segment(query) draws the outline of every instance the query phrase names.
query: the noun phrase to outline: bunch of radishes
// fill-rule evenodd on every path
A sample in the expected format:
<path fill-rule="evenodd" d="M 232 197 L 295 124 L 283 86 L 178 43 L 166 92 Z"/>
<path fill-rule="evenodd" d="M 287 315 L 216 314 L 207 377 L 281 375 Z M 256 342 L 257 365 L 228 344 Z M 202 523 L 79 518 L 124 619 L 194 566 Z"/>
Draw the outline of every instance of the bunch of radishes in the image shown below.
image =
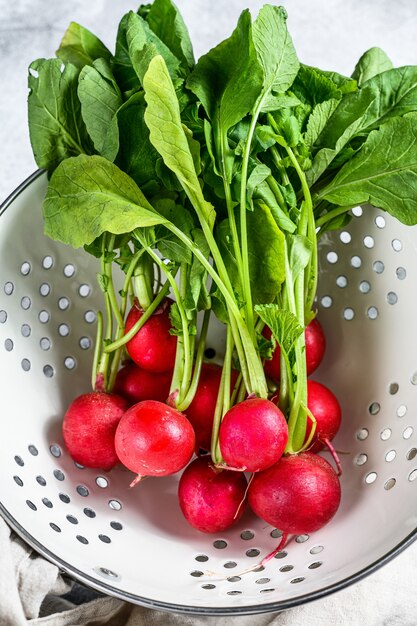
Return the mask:
<path fill-rule="evenodd" d="M 269 399 L 249 396 L 234 404 L 225 413 L 216 429 L 215 416 L 220 394 L 225 392 L 222 382 L 224 366 L 204 361 L 200 362 L 198 383 L 192 400 L 184 413 L 175 408 L 175 393 L 170 392 L 177 348 L 177 337 L 173 335 L 170 315 L 171 300 L 166 299 L 133 337 L 125 343 L 127 360 L 117 373 L 113 392 L 98 389 L 80 396 L 72 402 L 64 417 L 63 434 L 67 449 L 76 462 L 88 467 L 109 470 L 120 463 L 136 474 L 131 487 L 147 476 L 157 477 L 174 474 L 185 468 L 179 482 L 179 505 L 187 521 L 199 531 L 212 533 L 224 530 L 241 518 L 247 500 L 255 514 L 284 533 L 278 551 L 289 534 L 302 534 L 318 529 L 336 513 L 340 499 L 340 487 L 337 475 L 331 465 L 316 453 L 334 437 L 340 425 L 341 414 L 338 400 L 323 384 L 308 380 L 308 409 L 311 420 L 306 431 L 305 444 L 297 454 L 285 454 L 288 438 L 287 420 L 277 404 L 276 384 L 280 379 L 280 349 L 277 345 L 271 359 L 264 362 L 271 389 Z M 319 322 L 315 319 L 305 330 L 307 373 L 313 373 L 324 356 L 325 338 Z M 136 300 L 126 318 L 125 336 L 144 313 Z M 241 375 L 232 367 L 226 393 L 229 397 L 241 386 Z M 264 328 L 263 335 L 270 338 L 270 329 Z M 217 454 L 209 453 L 217 448 Z"/>

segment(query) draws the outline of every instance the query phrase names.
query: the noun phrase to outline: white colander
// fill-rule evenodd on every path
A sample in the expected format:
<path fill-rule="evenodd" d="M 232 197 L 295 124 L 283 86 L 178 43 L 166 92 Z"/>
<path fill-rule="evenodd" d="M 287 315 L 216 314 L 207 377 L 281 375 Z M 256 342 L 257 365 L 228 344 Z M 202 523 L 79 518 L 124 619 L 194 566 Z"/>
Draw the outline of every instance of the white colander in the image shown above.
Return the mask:
<path fill-rule="evenodd" d="M 263 570 L 241 574 L 275 547 L 280 533 L 248 512 L 232 530 L 216 535 L 205 535 L 187 526 L 176 500 L 177 477 L 149 479 L 133 490 L 128 487 L 133 475 L 121 468 L 102 473 L 75 465 L 63 447 L 60 424 L 65 408 L 76 395 L 89 390 L 96 310 L 102 299 L 96 283 L 97 266 L 88 254 L 54 243 L 43 235 L 41 204 L 48 180 L 40 171 L 22 184 L 0 209 L 0 362 L 2 433 L 0 441 L 0 511 L 15 531 L 38 551 L 76 579 L 96 589 L 134 603 L 179 612 L 210 614 L 245 614 L 281 610 L 325 595 L 356 581 L 393 557 L 415 539 L 417 522 L 417 430 L 415 410 L 417 403 L 417 228 L 404 227 L 387 215 L 368 207 L 352 211 L 355 217 L 345 231 L 324 237 L 321 244 L 321 273 L 318 298 L 319 318 L 325 330 L 328 346 L 326 357 L 317 374 L 337 395 L 343 407 L 343 426 L 335 441 L 343 466 L 341 507 L 332 522 L 316 533 L 295 537 Z M 209 334 L 208 346 L 221 355 L 222 337 L 218 327 Z"/>

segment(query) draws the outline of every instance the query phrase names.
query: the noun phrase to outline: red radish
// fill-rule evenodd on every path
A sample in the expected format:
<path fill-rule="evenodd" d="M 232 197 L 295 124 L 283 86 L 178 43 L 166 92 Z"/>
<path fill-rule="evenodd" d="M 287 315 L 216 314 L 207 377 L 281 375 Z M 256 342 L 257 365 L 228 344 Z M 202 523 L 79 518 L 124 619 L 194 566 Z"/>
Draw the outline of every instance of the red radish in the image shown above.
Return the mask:
<path fill-rule="evenodd" d="M 69 453 L 76 462 L 87 467 L 108 470 L 115 466 L 119 461 L 115 448 L 114 439 L 116 429 L 124 413 L 128 407 L 127 401 L 118 395 L 101 392 L 91 392 L 79 396 L 69 405 L 63 420 L 63 438 Z"/>
<path fill-rule="evenodd" d="M 268 399 L 252 398 L 233 406 L 225 415 L 221 423 L 219 434 L 219 444 L 221 453 L 224 460 L 229 467 L 246 471 L 255 472 L 263 470 L 277 463 L 284 451 L 288 438 L 288 427 L 284 416 L 278 407 Z"/>
<path fill-rule="evenodd" d="M 169 311 L 172 301 L 166 298 L 162 304 L 130 341 L 127 342 L 126 347 L 129 354 L 132 359 L 138 366 L 151 372 L 160 373 L 169 371 L 174 368 L 176 352 L 177 337 L 169 333 L 172 327 L 169 315 Z M 130 330 L 143 314 L 143 310 L 140 308 L 139 304 L 136 300 L 127 317 L 125 325 L 125 334 Z"/>
<path fill-rule="evenodd" d="M 316 420 L 316 430 L 313 439 L 313 446 L 308 449 L 312 452 L 317 452 L 323 449 L 324 445 L 331 441 L 339 430 L 341 419 L 341 407 L 336 397 L 327 387 L 316 381 L 309 380 L 307 383 L 307 394 L 308 398 L 307 403 L 308 407 Z M 310 433 L 312 424 L 309 419 L 307 422 L 306 441 Z"/>
<path fill-rule="evenodd" d="M 175 473 L 183 468 L 190 460 L 193 454 L 195 445 L 195 435 L 191 424 L 183 414 L 167 405 L 157 401 L 147 400 L 138 403 L 129 408 L 123 416 L 116 431 L 115 440 L 116 451 L 120 460 L 127 468 L 136 473 L 138 477 L 131 485 L 135 484 L 144 476 L 165 476 Z"/>
<path fill-rule="evenodd" d="M 335 514 L 339 506 L 341 493 L 339 480 L 331 465 L 323 458 L 310 452 L 304 452 L 299 454 L 282 457 L 279 462 L 272 467 L 255 475 L 253 480 L 248 489 L 248 501 L 253 511 L 265 521 L 286 534 L 301 534 L 313 532 L 326 524 Z"/>
<path fill-rule="evenodd" d="M 179 503 L 184 516 L 191 526 L 202 532 L 213 533 L 223 531 L 239 520 L 244 511 L 244 504 L 247 482 L 244 473 L 217 469 L 212 466 L 211 457 L 205 456 L 194 460 L 184 471 L 179 482 Z"/>
<path fill-rule="evenodd" d="M 185 412 L 195 431 L 197 448 L 209 451 L 211 447 L 212 427 L 218 392 L 222 374 L 222 368 L 216 364 L 210 363 L 203 363 L 199 382 L 197 390 L 193 400 L 188 408 Z M 236 382 L 238 374 L 237 370 L 232 370 L 231 377 L 231 386 L 233 387 Z"/>
<path fill-rule="evenodd" d="M 325 336 L 322 327 L 316 318 L 307 325 L 305 332 L 307 375 L 311 375 L 319 366 L 323 358 L 326 346 Z M 277 345 L 271 360 L 265 361 L 264 369 L 267 376 L 277 384 L 280 382 L 280 347 Z M 263 331 L 263 335 L 269 339 L 271 336 L 271 330 L 266 326 Z"/>
<path fill-rule="evenodd" d="M 144 400 L 156 400 L 165 402 L 169 395 L 170 387 L 172 376 L 172 372 L 154 373 L 150 373 L 149 371 L 139 368 L 135 363 L 131 362 L 123 366 L 118 373 L 113 391 L 118 394 L 126 398 L 131 405 Z"/>

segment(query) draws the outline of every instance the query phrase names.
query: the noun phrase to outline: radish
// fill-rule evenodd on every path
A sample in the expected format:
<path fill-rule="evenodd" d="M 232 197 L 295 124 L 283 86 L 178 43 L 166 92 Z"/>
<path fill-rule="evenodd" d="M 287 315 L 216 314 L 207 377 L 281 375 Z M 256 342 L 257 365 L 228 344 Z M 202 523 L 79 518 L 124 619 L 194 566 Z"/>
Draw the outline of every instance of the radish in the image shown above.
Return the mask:
<path fill-rule="evenodd" d="M 220 425 L 219 438 L 220 451 L 226 464 L 232 468 L 244 471 L 257 472 L 268 468 L 276 463 L 283 453 L 288 439 L 288 427 L 284 416 L 278 407 L 271 401 L 259 398 L 251 398 L 235 405 L 226 413 Z"/>
<path fill-rule="evenodd" d="M 202 532 L 209 533 L 214 533 L 222 531 L 228 528 L 240 519 L 244 511 L 244 505 L 247 482 L 244 473 L 215 469 L 209 456 L 205 456 L 194 460 L 184 471 L 180 479 L 178 493 L 180 507 L 186 519 L 191 526 Z"/>
<path fill-rule="evenodd" d="M 341 423 L 341 407 L 335 395 L 324 385 L 316 381 L 309 380 L 307 383 L 308 407 L 316 420 L 316 430 L 313 439 L 313 444 L 309 451 L 314 452 L 318 452 L 327 444 L 332 440 L 338 431 Z M 309 419 L 307 423 L 306 441 L 311 431 L 311 423 Z"/>
<path fill-rule="evenodd" d="M 197 448 L 209 451 L 211 446 L 213 420 L 222 373 L 222 368 L 214 363 L 203 363 L 197 390 L 191 403 L 186 411 L 187 418 L 189 419 L 195 431 Z M 236 370 L 231 370 L 231 386 L 233 387 L 237 379 L 238 373 Z"/>
<path fill-rule="evenodd" d="M 169 395 L 172 376 L 172 372 L 154 373 L 150 373 L 149 371 L 139 368 L 135 363 L 131 362 L 123 366 L 118 372 L 113 390 L 116 393 L 124 397 L 131 405 L 144 400 L 156 400 L 165 402 Z"/>
<path fill-rule="evenodd" d="M 326 345 L 325 335 L 321 326 L 317 319 L 313 319 L 307 326 L 305 330 L 306 355 L 307 375 L 312 374 L 319 366 L 324 356 Z M 271 360 L 265 361 L 264 369 L 267 376 L 278 385 L 280 381 L 280 347 L 277 345 Z M 263 334 L 268 340 L 271 336 L 271 330 L 266 326 L 263 331 Z"/>
<path fill-rule="evenodd" d="M 131 340 L 127 342 L 126 347 L 131 359 L 140 367 L 150 372 L 159 373 L 166 372 L 174 369 L 175 362 L 177 341 L 177 337 L 169 333 L 172 327 L 169 315 L 169 311 L 171 304 L 171 300 L 167 298 Z M 143 311 L 136 300 L 127 317 L 125 325 L 125 335 L 143 315 Z"/>
<path fill-rule="evenodd" d="M 339 507 L 340 499 L 340 482 L 331 465 L 323 458 L 310 452 L 303 452 L 297 455 L 291 455 L 283 457 L 272 467 L 255 475 L 248 489 L 248 501 L 253 511 L 261 518 L 285 534 L 301 534 L 313 532 L 326 524 L 334 515 Z"/>
<path fill-rule="evenodd" d="M 130 486 L 136 484 L 144 476 L 165 476 L 175 473 L 183 468 L 190 460 L 193 454 L 195 445 L 195 435 L 191 424 L 183 414 L 167 405 L 157 401 L 147 400 L 138 403 L 129 408 L 123 416 L 116 430 L 115 441 L 116 452 L 121 462 L 129 469 L 139 475 Z"/>
<path fill-rule="evenodd" d="M 340 482 L 331 465 L 323 458 L 310 452 L 303 452 L 296 455 L 291 455 L 283 457 L 272 467 L 262 472 L 255 474 L 248 488 L 248 502 L 254 513 L 270 525 L 282 531 L 282 536 L 277 548 L 267 555 L 256 567 L 263 566 L 282 549 L 286 542 L 289 534 L 303 534 L 312 532 L 319 529 L 329 522 L 335 514 L 339 507 L 341 495 Z"/>
<path fill-rule="evenodd" d="M 91 392 L 79 396 L 70 404 L 64 416 L 62 428 L 64 441 L 69 453 L 74 460 L 83 466 L 108 470 L 115 466 L 119 461 L 115 448 L 114 439 L 116 429 L 124 413 L 129 408 L 126 400 L 118 395 L 101 392 Z"/>

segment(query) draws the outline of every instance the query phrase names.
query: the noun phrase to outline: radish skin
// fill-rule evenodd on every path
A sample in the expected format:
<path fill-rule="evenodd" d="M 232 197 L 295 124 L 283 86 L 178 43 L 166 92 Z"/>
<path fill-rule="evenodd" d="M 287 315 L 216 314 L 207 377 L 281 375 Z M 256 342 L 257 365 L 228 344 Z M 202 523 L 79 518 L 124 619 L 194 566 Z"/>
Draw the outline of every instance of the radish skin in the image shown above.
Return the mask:
<path fill-rule="evenodd" d="M 115 447 L 114 438 L 117 427 L 123 415 L 128 408 L 128 402 L 120 396 L 97 391 L 78 396 L 69 406 L 64 417 L 62 426 L 63 438 L 67 449 L 72 458 L 78 463 L 87 467 L 108 470 L 115 466 L 119 461 Z"/>
<path fill-rule="evenodd" d="M 232 469 L 236 469 L 244 471 L 257 472 L 268 468 L 275 464 L 282 455 L 288 440 L 288 427 L 284 416 L 278 407 L 271 401 L 259 398 L 251 398 L 233 406 L 225 415 L 221 423 L 219 434 L 219 444 L 221 453 L 225 463 Z"/>
<path fill-rule="evenodd" d="M 227 529 L 239 520 L 243 514 L 245 506 L 245 494 L 247 486 L 247 482 L 244 474 L 214 468 L 209 455 L 194 460 L 184 471 L 180 479 L 178 493 L 180 508 L 188 523 L 194 528 L 205 533 L 216 533 Z"/>

